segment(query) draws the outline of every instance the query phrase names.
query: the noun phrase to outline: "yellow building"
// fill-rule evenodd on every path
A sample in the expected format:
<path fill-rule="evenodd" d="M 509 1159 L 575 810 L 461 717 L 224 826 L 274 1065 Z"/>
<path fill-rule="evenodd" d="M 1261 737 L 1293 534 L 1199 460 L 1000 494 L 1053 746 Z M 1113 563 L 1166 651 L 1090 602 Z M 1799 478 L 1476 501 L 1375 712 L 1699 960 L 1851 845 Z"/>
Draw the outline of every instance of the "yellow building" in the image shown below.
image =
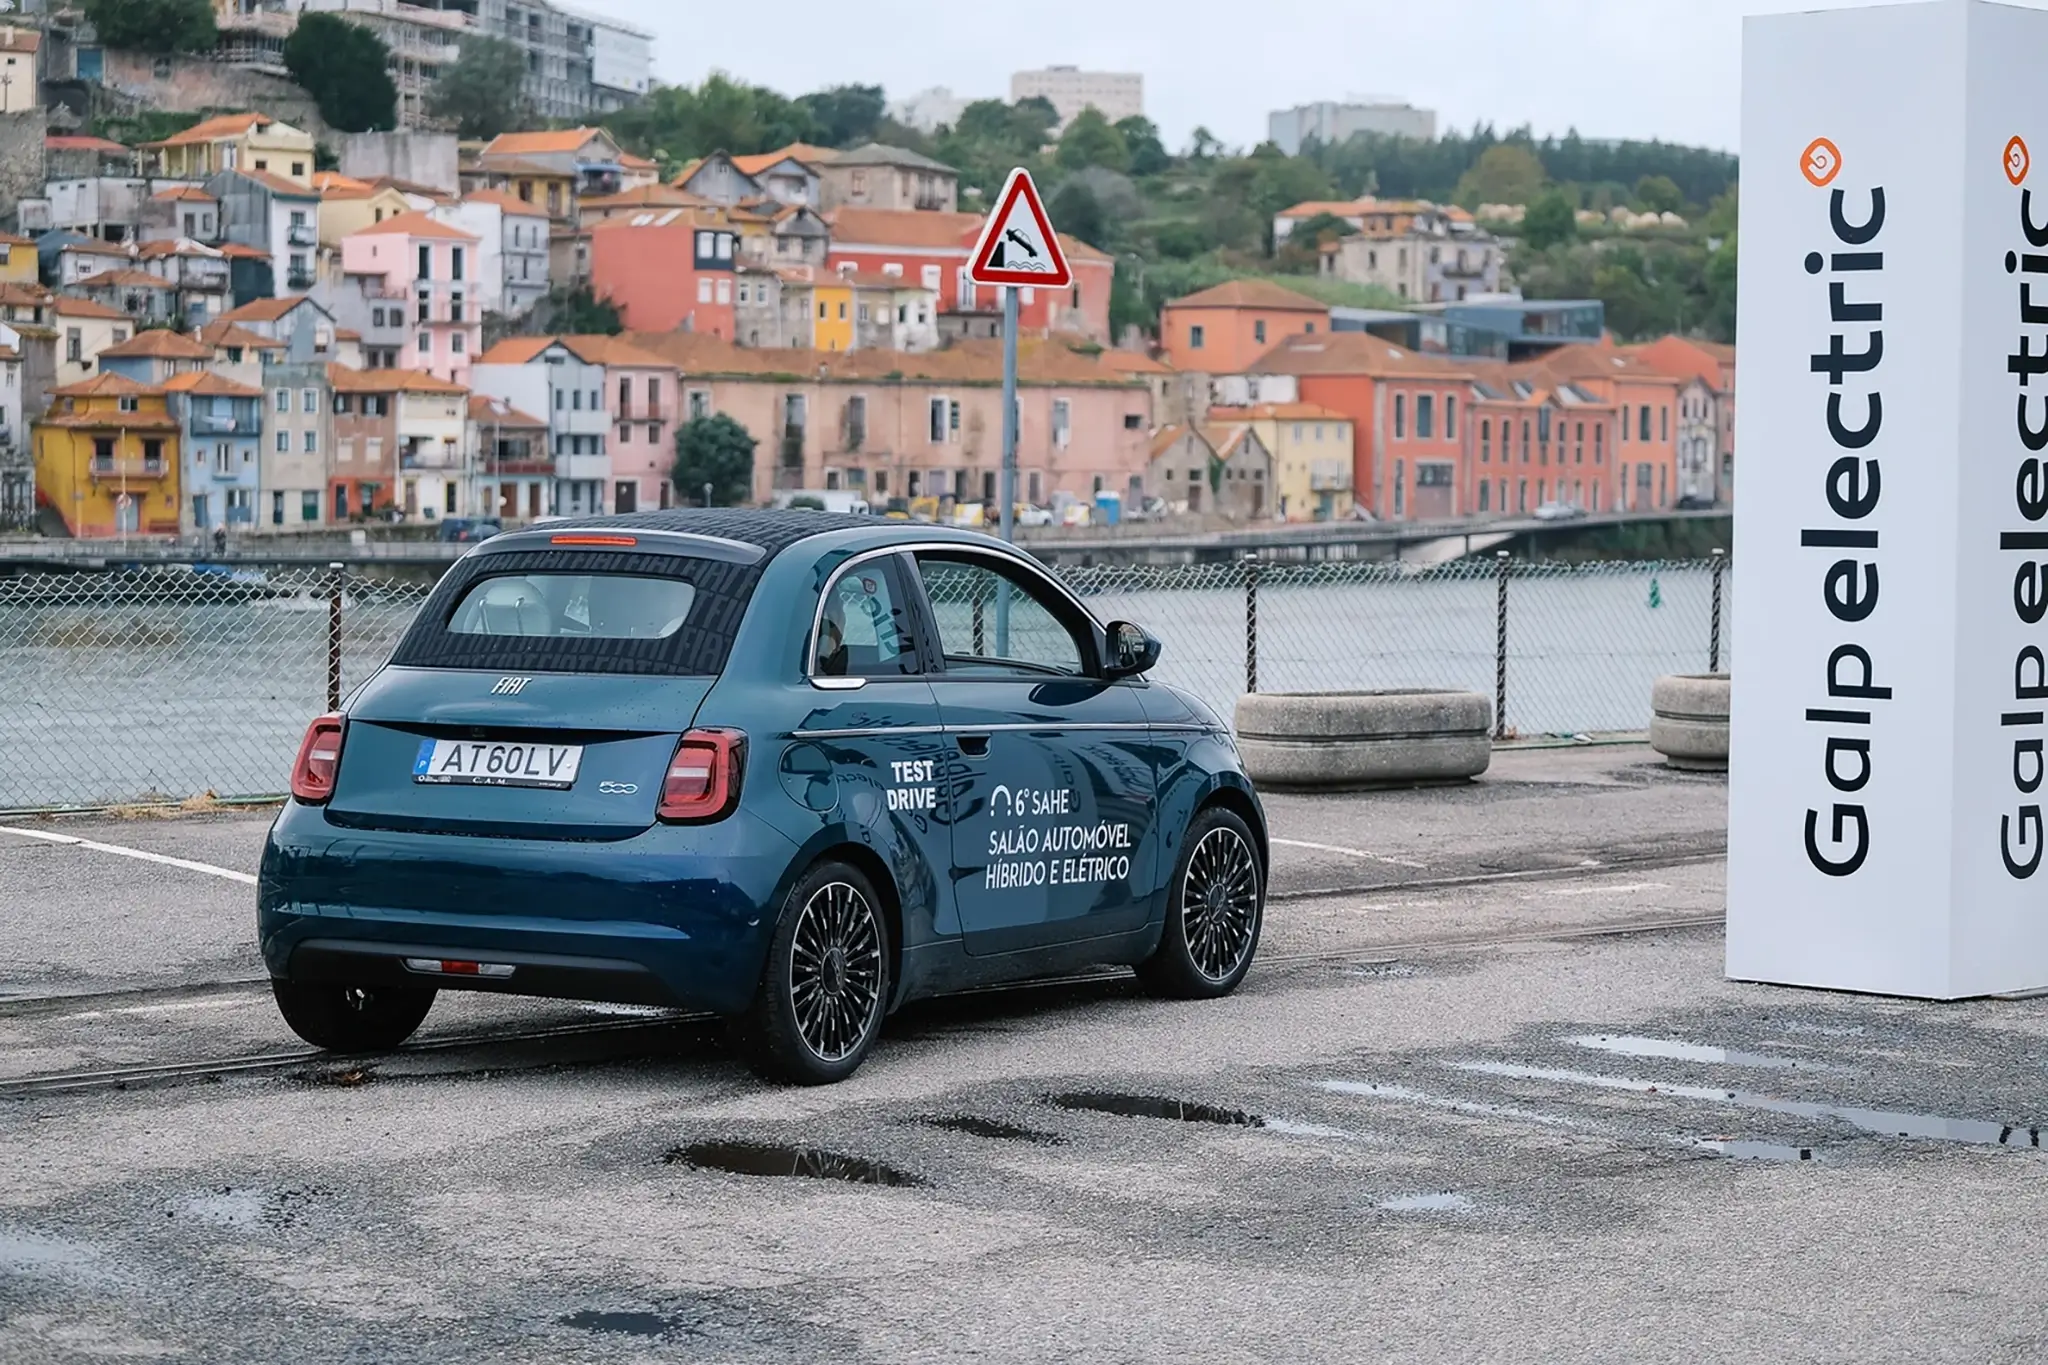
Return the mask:
<path fill-rule="evenodd" d="M 51 390 L 51 409 L 32 426 L 37 498 L 57 511 L 71 535 L 84 538 L 134 534 L 175 534 L 179 528 L 179 426 L 169 412 L 165 390 L 114 374 L 101 374 L 87 381 Z"/>
<path fill-rule="evenodd" d="M 389 185 L 379 187 L 357 182 L 336 181 L 323 188 L 318 211 L 318 241 L 322 247 L 338 247 L 343 237 L 386 220 L 413 211 L 413 204 L 403 192 Z"/>
<path fill-rule="evenodd" d="M 814 305 L 814 348 L 823 351 L 848 351 L 854 349 L 853 288 L 848 284 L 829 283 L 821 280 L 813 286 L 812 293 Z"/>
<path fill-rule="evenodd" d="M 41 42 L 41 30 L 9 22 L 0 28 L 0 112 L 11 114 L 28 112 L 41 106 L 38 65 Z"/>
<path fill-rule="evenodd" d="M 144 144 L 141 149 L 154 155 L 157 173 L 167 178 L 200 181 L 226 170 L 238 169 L 268 172 L 310 189 L 314 172 L 314 139 L 310 134 L 256 112 L 213 116 L 163 141 Z"/>
<path fill-rule="evenodd" d="M 13 283 L 34 285 L 39 283 L 39 261 L 35 241 L 31 238 L 0 232 L 0 284 Z"/>
<path fill-rule="evenodd" d="M 1316 404 L 1296 402 L 1239 407 L 1215 406 L 1207 413 L 1210 424 L 1248 424 L 1270 454 L 1279 516 L 1288 521 L 1317 521 L 1349 518 L 1353 503 L 1354 423 L 1343 414 Z"/>

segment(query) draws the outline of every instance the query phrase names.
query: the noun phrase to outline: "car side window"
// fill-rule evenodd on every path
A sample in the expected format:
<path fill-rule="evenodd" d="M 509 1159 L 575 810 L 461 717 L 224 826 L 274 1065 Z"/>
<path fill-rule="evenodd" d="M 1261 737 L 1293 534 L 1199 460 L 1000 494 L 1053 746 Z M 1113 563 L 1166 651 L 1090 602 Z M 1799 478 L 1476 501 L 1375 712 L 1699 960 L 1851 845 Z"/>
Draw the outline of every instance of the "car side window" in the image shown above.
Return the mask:
<path fill-rule="evenodd" d="M 956 676 L 1075 676 L 1085 674 L 1092 647 L 1078 624 L 1068 619 L 1072 612 L 1057 608 L 1047 589 L 1022 571 L 982 558 L 947 558 L 927 553 L 917 557 L 918 569 L 939 635 L 947 673 Z"/>
<path fill-rule="evenodd" d="M 893 559 L 880 558 L 856 564 L 839 574 L 827 588 L 820 617 L 812 673 L 816 677 L 882 677 L 915 674 L 922 671 L 913 641 L 912 619 L 901 591 Z"/>

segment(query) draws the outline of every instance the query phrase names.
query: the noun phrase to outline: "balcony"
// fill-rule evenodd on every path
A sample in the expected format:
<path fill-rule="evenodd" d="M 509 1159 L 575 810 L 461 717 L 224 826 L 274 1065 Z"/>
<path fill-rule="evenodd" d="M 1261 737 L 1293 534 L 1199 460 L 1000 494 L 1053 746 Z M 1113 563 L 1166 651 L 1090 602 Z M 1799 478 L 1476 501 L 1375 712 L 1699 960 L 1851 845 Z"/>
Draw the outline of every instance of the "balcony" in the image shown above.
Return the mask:
<path fill-rule="evenodd" d="M 295 269 L 287 272 L 286 279 L 287 287 L 294 291 L 303 291 L 311 289 L 316 279 L 309 269 Z"/>
<path fill-rule="evenodd" d="M 90 476 L 97 481 L 116 481 L 130 479 L 154 480 L 163 478 L 169 472 L 162 458 L 128 456 L 117 459 L 103 459 L 95 456 L 90 465 Z"/>
<path fill-rule="evenodd" d="M 254 435 L 260 431 L 260 420 L 249 416 L 239 417 L 209 413 L 193 413 L 189 420 L 191 433 L 197 436 Z"/>
<path fill-rule="evenodd" d="M 293 246 L 308 247 L 317 244 L 317 231 L 315 226 L 310 224 L 292 224 L 287 229 L 286 237 L 289 244 Z"/>

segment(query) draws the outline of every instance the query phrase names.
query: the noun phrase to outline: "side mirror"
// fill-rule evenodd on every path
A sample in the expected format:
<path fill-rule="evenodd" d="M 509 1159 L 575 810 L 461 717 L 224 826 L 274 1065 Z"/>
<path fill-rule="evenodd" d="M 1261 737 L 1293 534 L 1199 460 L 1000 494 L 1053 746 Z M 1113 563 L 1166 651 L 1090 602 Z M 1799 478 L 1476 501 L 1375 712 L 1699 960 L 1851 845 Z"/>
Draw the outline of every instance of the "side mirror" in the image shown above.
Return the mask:
<path fill-rule="evenodd" d="M 1161 643 L 1144 629 L 1133 623 L 1120 621 L 1109 624 L 1106 631 L 1109 657 L 1106 672 L 1111 679 L 1142 675 L 1157 664 L 1162 651 Z"/>

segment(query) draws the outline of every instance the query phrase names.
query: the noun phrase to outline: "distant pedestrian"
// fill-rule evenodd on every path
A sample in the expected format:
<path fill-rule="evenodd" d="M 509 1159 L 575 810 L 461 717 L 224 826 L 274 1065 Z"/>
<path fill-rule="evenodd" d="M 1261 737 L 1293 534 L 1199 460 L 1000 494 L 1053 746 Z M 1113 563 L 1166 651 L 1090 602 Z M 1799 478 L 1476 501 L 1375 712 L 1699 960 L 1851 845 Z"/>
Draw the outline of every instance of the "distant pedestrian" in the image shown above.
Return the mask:
<path fill-rule="evenodd" d="M 212 532 L 213 547 L 216 554 L 224 554 L 227 547 L 227 533 L 224 525 L 217 525 Z"/>

